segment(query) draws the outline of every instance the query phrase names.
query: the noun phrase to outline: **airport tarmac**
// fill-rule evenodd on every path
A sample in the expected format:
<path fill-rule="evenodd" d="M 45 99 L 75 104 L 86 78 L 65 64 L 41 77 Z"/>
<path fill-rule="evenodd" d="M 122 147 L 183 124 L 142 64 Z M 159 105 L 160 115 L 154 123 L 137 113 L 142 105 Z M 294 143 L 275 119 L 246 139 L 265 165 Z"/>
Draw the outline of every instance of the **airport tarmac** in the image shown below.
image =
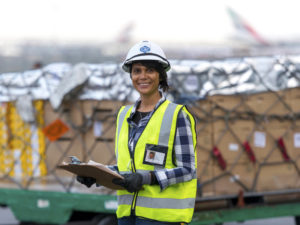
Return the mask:
<path fill-rule="evenodd" d="M 242 222 L 230 222 L 222 224 L 224 225 L 296 225 L 293 217 L 284 217 L 280 218 L 275 218 L 267 219 L 253 220 Z M 6 208 L 0 208 L 0 225 L 18 225 L 19 223 L 17 219 L 14 216 L 10 209 Z M 80 223 L 76 222 L 78 223 L 69 223 L 64 225 L 88 225 L 85 223 Z"/>

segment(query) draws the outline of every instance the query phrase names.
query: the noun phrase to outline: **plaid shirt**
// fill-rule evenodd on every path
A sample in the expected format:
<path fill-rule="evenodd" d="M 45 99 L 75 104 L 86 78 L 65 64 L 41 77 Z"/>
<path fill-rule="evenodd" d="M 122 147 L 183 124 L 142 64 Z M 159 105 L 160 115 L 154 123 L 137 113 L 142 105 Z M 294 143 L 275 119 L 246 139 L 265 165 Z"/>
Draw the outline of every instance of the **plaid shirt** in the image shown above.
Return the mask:
<path fill-rule="evenodd" d="M 170 185 L 191 180 L 196 175 L 195 164 L 195 153 L 193 145 L 193 141 L 191 127 L 189 119 L 186 113 L 181 110 L 178 116 L 177 121 L 176 138 L 175 136 L 174 150 L 176 163 L 176 167 L 171 169 L 161 169 L 153 171 L 154 172 L 162 191 Z M 153 113 L 153 112 L 167 99 L 163 96 L 156 105 L 154 110 L 146 116 L 140 120 L 138 124 L 135 124 L 132 119 L 140 102 L 140 99 L 136 102 L 132 110 L 130 117 L 128 118 L 128 122 L 130 126 L 129 135 L 129 149 L 132 153 L 139 138 L 146 126 Z M 116 170 L 118 169 L 114 166 L 114 169 L 110 166 L 111 169 Z"/>

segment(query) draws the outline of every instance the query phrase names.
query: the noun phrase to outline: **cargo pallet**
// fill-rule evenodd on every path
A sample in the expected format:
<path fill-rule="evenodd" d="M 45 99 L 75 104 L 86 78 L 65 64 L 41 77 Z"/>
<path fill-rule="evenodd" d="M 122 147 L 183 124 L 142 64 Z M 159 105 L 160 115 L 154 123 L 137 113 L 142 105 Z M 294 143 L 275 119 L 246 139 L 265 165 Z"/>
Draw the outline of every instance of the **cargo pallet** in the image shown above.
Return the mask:
<path fill-rule="evenodd" d="M 81 194 L 51 191 L 43 191 L 12 189 L 0 188 L 0 205 L 4 207 L 9 207 L 20 224 L 64 224 L 70 221 L 76 221 L 86 219 L 86 224 L 101 225 L 112 225 L 116 224 L 115 212 L 117 205 L 117 199 L 115 195 Z M 239 221 L 239 222 L 256 219 L 281 217 L 288 216 L 295 216 L 295 225 L 300 225 L 300 190 L 291 190 L 287 192 L 255 193 L 248 193 L 223 197 L 210 197 L 197 198 L 197 200 L 194 217 L 190 225 L 205 225 L 214 224 L 219 225 L 228 222 Z"/>
<path fill-rule="evenodd" d="M 278 58 L 272 57 L 245 58 L 220 61 L 202 61 L 176 60 L 172 66 L 171 82 L 176 91 L 171 95 L 178 103 L 187 104 L 197 122 L 197 151 L 198 157 L 197 174 L 199 182 L 199 191 L 195 209 L 195 215 L 191 225 L 220 224 L 231 221 L 244 221 L 253 219 L 286 216 L 295 216 L 296 225 L 300 225 L 300 67 L 299 56 Z M 80 64 L 69 67 L 64 64 L 56 64 L 45 69 L 31 72 L 1 74 L 0 86 L 4 89 L 1 93 L 0 111 L 0 206 L 9 207 L 21 224 L 64 224 L 70 221 L 91 220 L 88 224 L 99 225 L 115 225 L 116 196 L 105 194 L 100 191 L 91 192 L 74 180 L 71 174 L 66 174 L 55 169 L 67 156 L 76 155 L 83 161 L 90 159 L 108 165 L 115 164 L 114 147 L 115 126 L 116 113 L 122 105 L 130 104 L 135 96 L 127 81 L 128 75 L 120 70 L 119 64 L 109 64 L 96 65 Z"/>
<path fill-rule="evenodd" d="M 113 220 L 117 206 L 117 200 L 116 196 L 112 195 L 83 194 L 52 191 L 43 191 L 0 188 L 0 205 L 4 207 L 9 207 L 13 213 L 17 220 L 19 220 L 21 224 L 30 224 L 34 223 L 41 224 L 64 224 L 72 220 L 77 221 L 82 220 L 87 217 L 89 217 L 85 220 L 90 220 L 91 224 L 97 224 L 101 221 L 109 221 L 106 223 L 100 223 L 103 225 L 112 225 L 111 220 Z"/>
<path fill-rule="evenodd" d="M 191 225 L 212 225 L 210 224 L 220 225 L 226 222 L 243 222 L 249 220 L 262 219 L 291 216 L 295 218 L 295 225 L 300 225 L 300 191 L 298 188 L 293 190 L 287 190 L 256 193 L 257 192 L 251 193 L 252 192 L 243 193 L 242 191 L 237 195 L 217 196 L 198 198 L 196 201 L 195 213 Z"/>

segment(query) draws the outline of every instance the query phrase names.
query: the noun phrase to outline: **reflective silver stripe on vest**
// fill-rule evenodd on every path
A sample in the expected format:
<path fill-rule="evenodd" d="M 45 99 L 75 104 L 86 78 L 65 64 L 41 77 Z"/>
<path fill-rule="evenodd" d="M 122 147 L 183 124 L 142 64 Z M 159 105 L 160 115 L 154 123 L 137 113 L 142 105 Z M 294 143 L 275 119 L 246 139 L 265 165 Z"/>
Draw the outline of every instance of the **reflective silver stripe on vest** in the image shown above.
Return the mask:
<path fill-rule="evenodd" d="M 134 195 L 119 195 L 117 196 L 118 204 L 119 205 L 131 205 L 133 200 Z"/>
<path fill-rule="evenodd" d="M 138 196 L 136 204 L 136 206 L 151 208 L 156 208 L 177 209 L 183 209 L 194 208 L 195 200 L 195 198 L 178 199 L 164 198 L 150 198 L 148 197 Z M 118 204 L 121 205 L 132 205 L 133 195 L 120 195 L 122 196 L 118 196 Z"/>
<path fill-rule="evenodd" d="M 118 130 L 116 140 L 119 140 L 119 136 L 124 120 L 125 117 L 128 111 L 132 106 L 133 105 L 129 105 L 125 106 L 121 113 L 120 112 L 118 123 Z M 118 160 L 118 144 L 115 146 L 117 146 L 116 149 L 117 147 L 116 152 L 116 157 Z"/>
<path fill-rule="evenodd" d="M 169 138 L 170 138 L 170 134 L 172 123 L 174 113 L 178 105 L 173 103 L 169 103 L 165 112 L 163 118 L 160 130 L 158 145 L 168 146 Z"/>

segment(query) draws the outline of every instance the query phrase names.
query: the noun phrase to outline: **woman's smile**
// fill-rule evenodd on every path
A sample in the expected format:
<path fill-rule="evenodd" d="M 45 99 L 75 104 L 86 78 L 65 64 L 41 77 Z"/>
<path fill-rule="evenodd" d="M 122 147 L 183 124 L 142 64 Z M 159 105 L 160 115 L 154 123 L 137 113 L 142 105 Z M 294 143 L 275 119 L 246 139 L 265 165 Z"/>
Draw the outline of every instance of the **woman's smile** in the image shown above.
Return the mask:
<path fill-rule="evenodd" d="M 139 92 L 141 96 L 150 96 L 155 93 L 158 92 L 159 82 L 159 73 L 155 70 L 151 68 L 148 68 L 139 63 L 134 63 L 132 67 L 132 69 L 131 76 L 133 85 L 138 92 Z"/>

